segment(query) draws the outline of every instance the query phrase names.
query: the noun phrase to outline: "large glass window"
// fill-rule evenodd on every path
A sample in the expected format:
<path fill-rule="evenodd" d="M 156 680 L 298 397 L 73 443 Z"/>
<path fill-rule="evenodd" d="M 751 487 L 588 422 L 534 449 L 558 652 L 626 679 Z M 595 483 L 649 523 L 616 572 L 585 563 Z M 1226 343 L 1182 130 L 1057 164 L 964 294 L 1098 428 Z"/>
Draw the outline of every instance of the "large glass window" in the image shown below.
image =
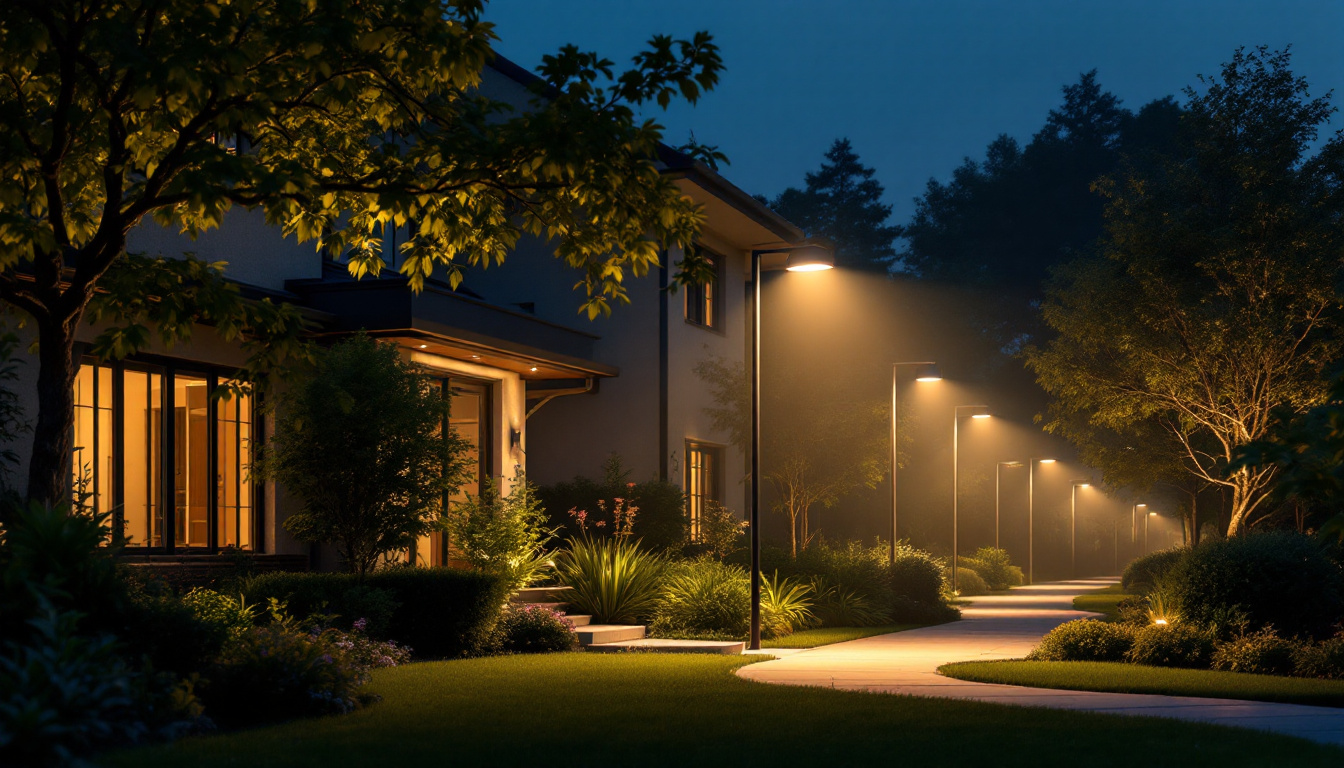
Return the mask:
<path fill-rule="evenodd" d="M 81 366 L 76 380 L 72 486 L 76 495 L 97 510 L 112 510 L 131 547 L 186 548 L 254 547 L 256 519 L 253 481 L 250 473 L 254 439 L 253 404 L 251 396 L 211 397 L 221 382 L 216 376 L 134 364 L 107 366 L 89 362 Z M 165 424 L 164 413 L 173 414 Z"/>
<path fill-rule="evenodd" d="M 490 397 L 490 384 L 460 379 L 446 379 L 442 381 L 445 396 L 450 397 L 449 417 L 446 427 L 468 443 L 466 458 L 469 472 L 467 480 L 445 501 L 449 504 L 464 501 L 468 495 L 480 495 L 484 479 L 490 474 L 489 459 L 490 454 L 489 441 L 491 420 Z M 422 565 L 436 566 L 449 564 L 451 558 L 450 543 L 444 534 L 437 532 L 420 538 L 411 553 L 412 561 Z"/>
<path fill-rule="evenodd" d="M 694 441 L 686 441 L 685 486 L 690 537 L 692 541 L 700 541 L 702 515 L 709 503 L 721 503 L 723 499 L 723 447 Z"/>

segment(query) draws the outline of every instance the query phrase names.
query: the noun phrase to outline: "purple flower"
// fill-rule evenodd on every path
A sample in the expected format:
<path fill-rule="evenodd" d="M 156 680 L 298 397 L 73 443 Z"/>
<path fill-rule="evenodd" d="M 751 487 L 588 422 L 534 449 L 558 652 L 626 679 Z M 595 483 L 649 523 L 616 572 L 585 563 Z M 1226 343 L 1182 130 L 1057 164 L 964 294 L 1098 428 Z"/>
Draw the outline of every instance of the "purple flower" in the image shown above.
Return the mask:
<path fill-rule="evenodd" d="M 367 625 L 367 619 L 361 618 L 354 622 L 353 627 L 354 630 L 362 632 L 366 629 Z"/>

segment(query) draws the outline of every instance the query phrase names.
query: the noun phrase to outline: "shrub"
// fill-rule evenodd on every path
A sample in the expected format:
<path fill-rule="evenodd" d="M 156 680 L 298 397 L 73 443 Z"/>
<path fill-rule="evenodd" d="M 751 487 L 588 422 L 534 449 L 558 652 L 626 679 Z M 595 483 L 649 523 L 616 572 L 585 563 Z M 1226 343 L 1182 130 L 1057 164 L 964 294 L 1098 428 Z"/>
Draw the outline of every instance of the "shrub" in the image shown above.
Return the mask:
<path fill-rule="evenodd" d="M 1234 608 L 1243 615 L 1251 632 L 1272 625 L 1288 636 L 1328 637 L 1344 613 L 1344 576 L 1316 539 L 1290 531 L 1274 531 L 1200 543 L 1177 562 L 1160 582 L 1184 620 L 1202 625 L 1227 619 Z"/>
<path fill-rule="evenodd" d="M 1213 640 L 1206 631 L 1185 621 L 1164 625 L 1154 624 L 1138 629 L 1134 636 L 1133 644 L 1128 653 L 1128 660 L 1134 663 L 1155 666 L 1198 668 L 1208 668 L 1213 649 Z"/>
<path fill-rule="evenodd" d="M 1137 595 L 1123 597 L 1117 604 L 1117 621 L 1124 624 L 1138 626 L 1145 626 L 1151 623 L 1149 599 L 1145 596 Z"/>
<path fill-rule="evenodd" d="M 903 541 L 897 543 L 895 560 L 887 566 L 890 589 L 894 597 L 902 597 L 920 604 L 932 607 L 945 606 L 942 596 L 942 563 L 930 553 L 915 548 Z"/>
<path fill-rule="evenodd" d="M 222 594 L 213 590 L 204 588 L 196 588 L 181 597 L 181 602 L 191 613 L 195 619 L 223 634 L 230 634 L 245 631 L 253 626 L 257 613 L 255 606 L 249 606 L 241 599 Z"/>
<path fill-rule="evenodd" d="M 763 637 L 770 638 L 783 636 L 811 624 L 815 618 L 811 610 L 813 603 L 809 596 L 812 592 L 811 585 L 787 578 L 782 578 L 776 573 L 772 577 L 762 579 L 761 590 L 761 629 Z"/>
<path fill-rule="evenodd" d="M 1011 563 L 1007 550 L 990 547 L 981 547 L 972 557 L 959 559 L 960 566 L 975 571 L 985 582 L 991 590 L 1003 590 L 1023 584 L 1025 579 L 1021 569 Z"/>
<path fill-rule="evenodd" d="M 172 677 L 147 670 L 133 672 L 116 652 L 116 641 L 111 635 L 83 636 L 77 630 L 78 614 L 58 610 L 40 597 L 42 615 L 25 622 L 29 633 L 25 641 L 7 641 L 0 656 L 0 763 L 18 765 L 56 765 L 79 764 L 79 757 L 101 748 L 155 738 L 170 738 L 198 728 L 201 709 L 188 684 L 177 683 Z"/>
<path fill-rule="evenodd" d="M 1146 593 L 1155 587 L 1162 578 L 1189 550 L 1182 547 L 1175 547 L 1147 554 L 1132 561 L 1126 566 L 1121 579 L 1122 587 L 1128 592 Z"/>
<path fill-rule="evenodd" d="M 244 588 L 247 602 L 263 604 L 271 597 L 286 601 L 288 613 L 303 620 L 316 614 L 337 614 L 336 627 L 350 628 L 358 618 L 368 618 L 368 634 L 378 639 L 392 639 L 411 647 L 419 658 L 444 658 L 477 654 L 489 649 L 495 625 L 508 594 L 502 579 L 486 573 L 449 568 L 422 568 L 406 566 L 386 569 L 369 575 L 361 585 L 353 574 L 317 573 L 270 573 L 251 579 Z M 372 616 L 361 615 L 361 609 L 371 607 L 386 613 L 383 630 L 375 632 L 377 623 Z"/>
<path fill-rule="evenodd" d="M 337 646 L 337 637 L 329 632 L 303 629 L 284 619 L 243 632 L 229 642 L 202 686 L 202 696 L 209 716 L 228 726 L 270 723 L 298 717 L 349 712 L 359 706 L 358 689 L 367 679 L 367 673 L 353 662 L 346 650 Z"/>
<path fill-rule="evenodd" d="M 973 596 L 986 594 L 991 591 L 989 586 L 976 570 L 962 567 L 957 570 L 957 593 L 962 596 Z"/>
<path fill-rule="evenodd" d="M 165 590 L 133 593 L 115 631 L 120 643 L 123 655 L 129 659 L 146 659 L 156 670 L 172 672 L 184 678 L 202 672 L 217 655 L 230 635 L 228 625 L 202 620 L 184 601 Z"/>
<path fill-rule="evenodd" d="M 1298 676 L 1331 679 L 1344 679 L 1344 634 L 1340 634 L 1318 643 L 1301 643 L 1294 654 L 1294 673 Z"/>
<path fill-rule="evenodd" d="M 944 601 L 942 593 L 942 563 L 928 553 L 901 542 L 897 544 L 895 562 L 890 562 L 890 549 L 884 545 L 865 547 L 856 542 L 836 547 L 821 540 L 804 549 L 793 559 L 785 549 L 765 548 L 762 552 L 763 570 L 805 580 L 814 585 L 818 615 L 825 617 L 828 588 L 836 591 L 830 599 L 843 601 L 857 610 L 860 604 L 892 620 L 907 621 L 917 623 L 943 621 L 956 617 L 957 611 Z"/>
<path fill-rule="evenodd" d="M 822 626 L 837 627 L 850 627 L 879 626 L 887 623 L 891 620 L 889 611 L 867 596 L 847 587 L 842 587 L 831 584 L 823 577 L 815 577 L 812 583 L 814 595 L 813 613 Z"/>
<path fill-rule="evenodd" d="M 601 481 L 577 476 L 573 480 L 539 488 L 537 494 L 549 517 L 547 526 L 558 531 L 559 535 L 570 540 L 581 537 L 583 533 L 569 514 L 570 510 L 587 512 L 589 522 L 587 536 L 600 537 L 609 534 L 613 525 L 609 511 L 619 506 L 615 499 L 621 499 L 621 505 L 629 505 L 639 508 L 633 524 L 633 537 L 640 540 L 644 548 L 657 552 L 680 552 L 687 539 L 687 518 L 684 492 L 678 485 L 664 481 L 632 482 L 618 455 L 613 454 L 604 465 L 604 476 Z M 605 517 L 603 528 L 595 527 L 600 517 Z"/>
<path fill-rule="evenodd" d="M 664 581 L 650 627 L 655 634 L 684 636 L 701 634 L 743 637 L 748 633 L 750 614 L 750 586 L 748 573 L 740 567 L 723 564 L 708 557 L 672 566 Z"/>
<path fill-rule="evenodd" d="M 639 543 L 623 538 L 581 538 L 569 540 L 569 547 L 555 555 L 555 567 L 560 581 L 574 590 L 567 598 L 570 605 L 601 623 L 634 623 L 644 620 L 652 614 L 658 602 L 665 562 L 661 556 L 642 549 Z"/>
<path fill-rule="evenodd" d="M 721 560 L 743 549 L 745 535 L 748 524 L 741 516 L 714 501 L 706 501 L 700 517 L 700 541 L 693 544 L 701 548 L 706 555 Z"/>
<path fill-rule="evenodd" d="M 1134 642 L 1135 632 L 1129 626 L 1090 619 L 1076 619 L 1060 625 L 1043 637 L 1040 643 L 1026 658 L 1033 660 L 1048 661 L 1123 661 Z"/>
<path fill-rule="evenodd" d="M 275 428 L 256 464 L 259 471 L 279 481 L 304 502 L 302 508 L 286 518 L 283 526 L 301 541 L 334 544 L 347 568 L 362 575 L 370 572 L 386 554 L 403 550 L 439 527 L 444 498 L 467 480 L 469 443 L 451 431 L 443 433 L 449 407 L 440 384 L 400 355 L 397 346 L 361 334 L 323 350 L 312 373 L 280 392 Z"/>
<path fill-rule="evenodd" d="M 503 495 L 498 479 L 490 478 L 479 496 L 469 496 L 448 515 L 447 528 L 453 543 L 464 559 L 475 568 L 498 575 L 504 579 L 511 592 L 524 587 L 536 580 L 549 567 L 550 553 L 545 548 L 556 532 L 547 527 L 547 517 L 535 495 L 535 488 L 520 474 L 508 495 Z"/>
<path fill-rule="evenodd" d="M 357 669 L 366 670 L 399 666 L 410 661 L 412 654 L 412 648 L 394 642 L 373 639 L 364 634 L 368 623 L 363 619 L 358 619 L 349 632 L 333 629 L 325 630 L 330 634 L 335 645 L 346 653 L 350 661 Z"/>
<path fill-rule="evenodd" d="M 1225 671 L 1257 674 L 1288 675 L 1294 672 L 1298 644 L 1279 636 L 1268 628 L 1217 644 L 1212 657 L 1212 668 Z"/>
<path fill-rule="evenodd" d="M 579 644 L 573 623 L 562 614 L 541 606 L 511 607 L 504 611 L 497 628 L 497 647 L 504 653 L 546 653 L 578 650 Z"/>

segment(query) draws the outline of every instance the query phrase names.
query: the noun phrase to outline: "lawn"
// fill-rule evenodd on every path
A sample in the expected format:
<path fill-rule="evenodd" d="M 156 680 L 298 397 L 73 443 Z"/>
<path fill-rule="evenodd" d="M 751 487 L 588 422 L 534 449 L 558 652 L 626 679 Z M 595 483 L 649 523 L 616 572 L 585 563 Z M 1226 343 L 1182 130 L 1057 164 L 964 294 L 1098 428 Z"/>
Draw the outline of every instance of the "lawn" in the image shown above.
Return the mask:
<path fill-rule="evenodd" d="M 747 658 L 716 656 L 578 653 L 541 656 L 517 656 L 416 664 L 377 672 L 370 687 L 385 700 L 349 716 L 295 722 L 253 731 L 199 738 L 110 756 L 105 763 L 126 768 L 245 766 L 299 767 L 428 765 L 489 766 L 590 764 L 627 766 L 801 766 L 910 765 L 1023 767 L 1078 766 L 1084 758 L 1089 768 L 1135 764 L 1245 766 L 1340 766 L 1343 750 L 1276 735 L 1171 721 L 1009 707 L 989 704 L 750 683 L 730 674 Z"/>
<path fill-rule="evenodd" d="M 786 636 L 762 641 L 762 648 L 810 648 L 917 628 L 928 625 L 914 624 L 899 624 L 873 627 L 849 627 L 819 628 L 799 631 Z"/>
<path fill-rule="evenodd" d="M 948 664 L 938 670 L 949 677 L 983 682 L 1060 689 L 1240 699 L 1337 707 L 1344 707 L 1344 680 L 1327 680 L 1147 666 L 1115 662 L 1071 662 L 992 661 Z"/>
<path fill-rule="evenodd" d="M 1129 596 L 1118 583 L 1099 590 L 1076 596 L 1073 601 L 1073 609 L 1081 611 L 1088 611 L 1105 614 L 1104 621 L 1115 621 L 1118 617 L 1118 602 Z"/>

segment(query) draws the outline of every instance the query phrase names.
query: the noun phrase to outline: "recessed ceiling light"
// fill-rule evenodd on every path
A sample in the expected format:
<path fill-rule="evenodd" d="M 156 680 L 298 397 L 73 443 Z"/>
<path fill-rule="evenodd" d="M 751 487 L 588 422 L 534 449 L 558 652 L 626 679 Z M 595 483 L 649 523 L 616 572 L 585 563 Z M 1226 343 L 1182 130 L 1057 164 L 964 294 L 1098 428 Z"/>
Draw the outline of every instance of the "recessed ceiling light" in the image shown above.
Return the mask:
<path fill-rule="evenodd" d="M 532 372 L 535 372 L 539 369 L 535 366 L 534 366 L 530 368 L 531 373 Z"/>
<path fill-rule="evenodd" d="M 480 356 L 475 354 L 473 354 L 472 356 L 471 354 L 471 359 L 478 360 L 480 359 Z"/>
<path fill-rule="evenodd" d="M 423 349 L 427 348 L 427 344 L 420 344 L 418 348 Z"/>

